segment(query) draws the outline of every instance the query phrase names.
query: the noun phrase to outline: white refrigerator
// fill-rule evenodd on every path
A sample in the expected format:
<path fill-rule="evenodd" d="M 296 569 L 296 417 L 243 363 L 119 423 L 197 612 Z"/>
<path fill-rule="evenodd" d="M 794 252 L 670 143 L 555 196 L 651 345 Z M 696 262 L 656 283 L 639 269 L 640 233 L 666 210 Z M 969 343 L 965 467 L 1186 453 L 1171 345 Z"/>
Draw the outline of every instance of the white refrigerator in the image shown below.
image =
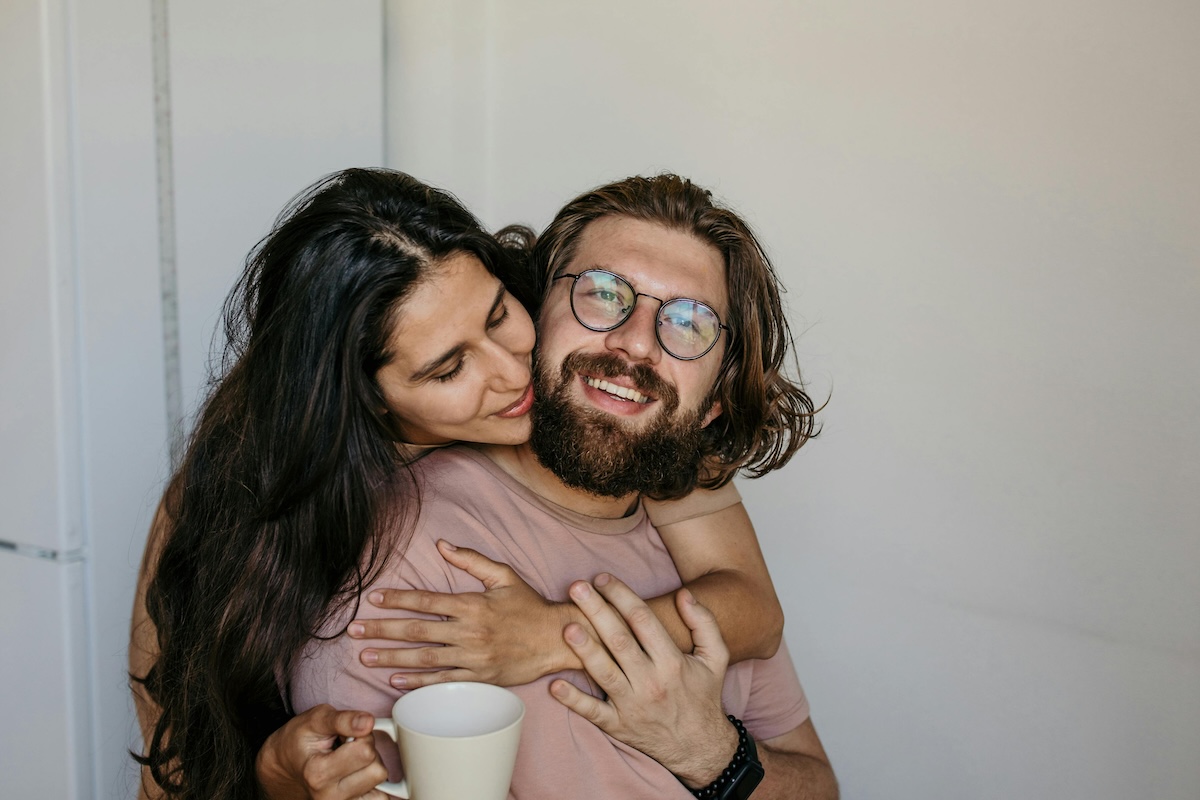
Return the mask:
<path fill-rule="evenodd" d="M 307 184 L 334 169 L 383 163 L 384 8 L 381 0 L 288 0 L 211 0 L 205 3 L 169 3 L 165 0 L 3 0 L 0 4 L 0 799 L 101 800 L 135 797 L 137 772 L 127 751 L 140 745 L 126 676 L 129 615 L 145 534 L 169 467 L 167 424 L 193 406 L 202 386 L 216 314 L 246 255 L 287 200 Z"/>
<path fill-rule="evenodd" d="M 166 471 L 162 320 L 160 299 L 150 20 L 142 3 L 73 4 L 67 0 L 6 0 L 0 6 L 0 798 L 121 798 L 134 796 L 136 774 L 127 751 L 136 741 L 125 672 L 129 612 L 140 551 L 157 487 Z"/>

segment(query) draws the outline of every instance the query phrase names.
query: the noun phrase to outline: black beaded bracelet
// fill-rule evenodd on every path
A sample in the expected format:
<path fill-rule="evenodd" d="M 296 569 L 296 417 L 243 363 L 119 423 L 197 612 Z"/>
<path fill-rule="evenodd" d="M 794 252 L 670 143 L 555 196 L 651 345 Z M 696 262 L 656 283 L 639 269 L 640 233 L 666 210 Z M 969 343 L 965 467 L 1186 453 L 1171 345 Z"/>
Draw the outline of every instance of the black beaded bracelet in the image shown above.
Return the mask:
<path fill-rule="evenodd" d="M 748 798 L 764 775 L 753 738 L 749 735 L 741 721 L 732 715 L 726 716 L 738 731 L 738 742 L 737 749 L 730 763 L 714 781 L 703 788 L 691 790 L 693 795 L 698 798 L 720 800 L 727 798 Z"/>

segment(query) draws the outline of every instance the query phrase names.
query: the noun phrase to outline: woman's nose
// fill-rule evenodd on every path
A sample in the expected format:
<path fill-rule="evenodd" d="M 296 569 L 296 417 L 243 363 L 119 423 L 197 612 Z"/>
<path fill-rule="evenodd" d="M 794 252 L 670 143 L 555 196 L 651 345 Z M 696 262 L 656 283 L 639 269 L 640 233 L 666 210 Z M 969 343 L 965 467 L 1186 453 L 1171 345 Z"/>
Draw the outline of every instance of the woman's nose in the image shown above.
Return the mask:
<path fill-rule="evenodd" d="M 497 391 L 512 391 L 525 388 L 531 380 L 531 374 L 528 353 L 514 353 L 502 345 L 496 344 L 494 348 L 494 386 Z"/>

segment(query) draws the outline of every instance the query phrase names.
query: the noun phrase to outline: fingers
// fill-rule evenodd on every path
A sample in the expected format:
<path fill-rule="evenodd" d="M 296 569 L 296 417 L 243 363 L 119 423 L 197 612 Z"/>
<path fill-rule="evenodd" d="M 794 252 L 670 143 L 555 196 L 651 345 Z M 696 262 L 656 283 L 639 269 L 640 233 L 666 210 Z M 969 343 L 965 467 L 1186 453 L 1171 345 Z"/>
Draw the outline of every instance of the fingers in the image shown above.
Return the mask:
<path fill-rule="evenodd" d="M 392 619 L 370 619 L 356 620 L 347 627 L 347 632 L 350 637 L 356 639 L 380 639 L 400 642 L 442 644 L 455 643 L 456 624 L 450 621 L 403 618 Z"/>
<path fill-rule="evenodd" d="M 616 662 L 605 646 L 598 642 L 579 624 L 571 623 L 564 628 L 563 637 L 566 643 L 579 659 L 583 668 L 609 697 L 618 701 L 630 695 L 631 687 L 628 671 Z M 632 638 L 627 631 L 624 635 L 627 640 Z"/>
<path fill-rule="evenodd" d="M 330 723 L 330 732 L 342 738 L 363 738 L 372 732 L 374 724 L 374 717 L 366 712 L 350 710 L 335 712 Z"/>
<path fill-rule="evenodd" d="M 358 737 L 368 734 L 372 731 L 374 718 L 365 712 L 350 710 L 339 711 L 328 704 L 321 704 L 300 714 L 288 721 L 280 731 L 281 737 L 276 740 L 287 746 L 306 751 L 310 748 L 321 750 L 332 750 L 336 738 Z"/>
<path fill-rule="evenodd" d="M 640 647 L 655 661 L 679 656 L 680 652 L 661 623 L 646 603 L 622 581 L 607 573 L 600 573 L 594 582 L 596 588 L 618 613 L 634 634 Z M 597 631 L 604 635 L 598 626 Z"/>
<path fill-rule="evenodd" d="M 517 578 L 516 574 L 508 565 L 492 560 L 470 548 L 461 548 L 443 540 L 439 540 L 437 545 L 440 552 L 447 562 L 465 571 L 483 583 L 488 590 L 512 585 Z"/>
<path fill-rule="evenodd" d="M 582 691 L 568 681 L 561 679 L 557 679 L 550 684 L 550 692 L 557 701 L 607 732 L 614 730 L 619 721 L 617 714 L 611 705 L 593 696 Z"/>
<path fill-rule="evenodd" d="M 464 594 L 460 595 L 412 589 L 383 589 L 374 589 L 368 596 L 369 603 L 378 607 L 393 610 L 403 610 L 419 612 L 435 616 L 450 617 L 460 617 Z"/>
<path fill-rule="evenodd" d="M 365 736 L 352 742 L 345 743 L 329 754 L 307 760 L 303 767 L 302 778 L 309 793 L 324 800 L 347 800 L 369 796 L 377 784 L 387 779 L 387 771 L 377 753 L 372 733 L 368 730 Z"/>
<path fill-rule="evenodd" d="M 576 581 L 569 589 L 569 595 L 590 622 L 603 644 L 625 671 L 636 670 L 639 661 L 645 661 L 645 654 L 621 616 L 592 585 L 584 581 Z M 567 642 L 582 660 L 581 648 L 591 649 L 590 636 L 589 641 L 577 643 L 568 638 Z"/>
<path fill-rule="evenodd" d="M 706 663 L 714 673 L 722 674 L 728 665 L 729 652 L 721 634 L 716 618 L 708 608 L 700 604 L 689 590 L 684 586 L 675 595 L 676 606 L 681 618 L 690 630 L 694 644 L 693 656 Z"/>
<path fill-rule="evenodd" d="M 410 690 L 438 683 L 463 681 L 472 682 L 486 682 L 478 673 L 467 669 L 444 669 L 434 671 L 397 673 L 390 676 L 389 682 L 392 687 L 401 690 Z"/>
<path fill-rule="evenodd" d="M 457 647 L 434 646 L 409 648 L 366 649 L 360 653 L 360 660 L 365 666 L 409 670 L 437 670 L 457 668 L 469 669 L 475 665 L 470 658 L 470 654 Z"/>

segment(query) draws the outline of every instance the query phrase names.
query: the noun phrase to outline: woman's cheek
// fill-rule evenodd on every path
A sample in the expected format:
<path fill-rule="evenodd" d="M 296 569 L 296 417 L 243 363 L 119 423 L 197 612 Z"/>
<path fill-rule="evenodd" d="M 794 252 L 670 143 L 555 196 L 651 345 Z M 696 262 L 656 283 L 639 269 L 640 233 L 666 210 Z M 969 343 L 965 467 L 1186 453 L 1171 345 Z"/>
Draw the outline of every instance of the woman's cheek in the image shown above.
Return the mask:
<path fill-rule="evenodd" d="M 474 394 L 473 390 L 463 385 L 455 386 L 453 382 L 449 382 L 444 388 L 439 397 L 433 399 L 425 409 L 429 420 L 432 424 L 444 426 L 458 426 L 471 422 L 476 415 L 473 411 L 473 407 L 477 407 L 471 398 Z"/>

